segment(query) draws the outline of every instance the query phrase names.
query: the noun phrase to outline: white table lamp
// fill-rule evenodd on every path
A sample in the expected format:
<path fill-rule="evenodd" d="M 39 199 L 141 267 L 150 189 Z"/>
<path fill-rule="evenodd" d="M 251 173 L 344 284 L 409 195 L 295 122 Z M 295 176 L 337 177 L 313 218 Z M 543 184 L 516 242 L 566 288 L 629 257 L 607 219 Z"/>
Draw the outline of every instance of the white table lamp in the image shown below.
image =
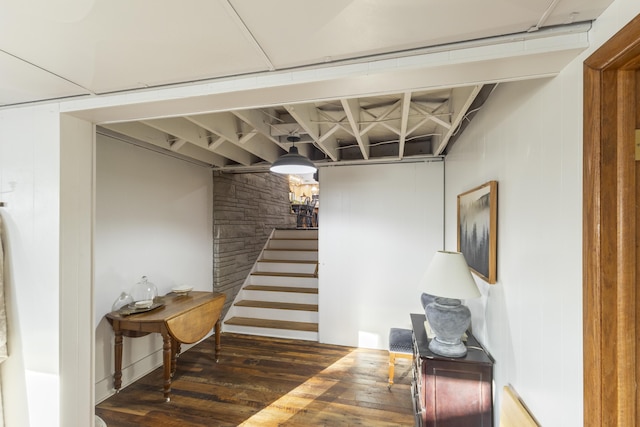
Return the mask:
<path fill-rule="evenodd" d="M 435 336 L 429 343 L 429 348 L 432 352 L 442 356 L 451 357 L 464 357 L 468 351 L 462 341 L 462 337 L 470 325 L 471 314 L 468 308 L 462 304 L 461 299 L 476 298 L 481 296 L 477 286 L 472 276 L 463 254 L 459 252 L 437 251 L 421 280 L 420 284 L 423 291 L 437 298 L 425 307 L 425 314 Z"/>

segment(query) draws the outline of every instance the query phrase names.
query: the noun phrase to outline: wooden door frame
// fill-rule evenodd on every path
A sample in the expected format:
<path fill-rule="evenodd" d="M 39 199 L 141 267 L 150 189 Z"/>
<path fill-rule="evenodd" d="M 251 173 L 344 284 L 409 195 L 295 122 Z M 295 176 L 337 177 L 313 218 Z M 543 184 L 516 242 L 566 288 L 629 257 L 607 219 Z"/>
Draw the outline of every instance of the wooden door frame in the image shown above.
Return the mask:
<path fill-rule="evenodd" d="M 616 425 L 623 426 L 638 425 L 638 395 L 636 388 L 638 353 L 637 345 L 638 333 L 636 311 L 639 307 L 636 290 L 636 185 L 635 147 L 636 107 L 636 72 L 640 67 L 640 14 L 584 61 L 583 138 L 583 301 L 584 426 Z"/>

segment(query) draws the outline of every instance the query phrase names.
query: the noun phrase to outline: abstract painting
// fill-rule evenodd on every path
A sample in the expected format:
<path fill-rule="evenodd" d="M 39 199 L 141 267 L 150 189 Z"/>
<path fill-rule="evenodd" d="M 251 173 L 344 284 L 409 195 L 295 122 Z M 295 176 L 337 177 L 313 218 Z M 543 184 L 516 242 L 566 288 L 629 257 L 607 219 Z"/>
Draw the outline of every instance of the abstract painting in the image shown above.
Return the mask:
<path fill-rule="evenodd" d="M 458 225 L 457 236 L 457 250 L 463 253 L 468 264 L 472 271 L 490 284 L 495 284 L 497 279 L 497 262 L 496 258 L 497 240 L 497 181 L 491 181 L 457 196 Z"/>

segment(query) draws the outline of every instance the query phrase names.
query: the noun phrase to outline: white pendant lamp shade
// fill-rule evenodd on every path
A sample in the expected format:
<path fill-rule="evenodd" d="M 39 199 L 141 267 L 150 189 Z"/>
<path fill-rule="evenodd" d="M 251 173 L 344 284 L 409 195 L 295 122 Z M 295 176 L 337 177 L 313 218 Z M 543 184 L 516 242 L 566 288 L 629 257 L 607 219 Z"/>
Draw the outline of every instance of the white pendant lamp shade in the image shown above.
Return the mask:
<path fill-rule="evenodd" d="M 282 156 L 275 161 L 270 168 L 270 171 L 281 174 L 310 174 L 314 173 L 318 170 L 313 163 L 307 158 L 299 154 L 297 148 L 293 144 L 288 153 Z M 300 138 L 296 136 L 291 136 L 286 138 L 293 143 L 297 142 Z"/>

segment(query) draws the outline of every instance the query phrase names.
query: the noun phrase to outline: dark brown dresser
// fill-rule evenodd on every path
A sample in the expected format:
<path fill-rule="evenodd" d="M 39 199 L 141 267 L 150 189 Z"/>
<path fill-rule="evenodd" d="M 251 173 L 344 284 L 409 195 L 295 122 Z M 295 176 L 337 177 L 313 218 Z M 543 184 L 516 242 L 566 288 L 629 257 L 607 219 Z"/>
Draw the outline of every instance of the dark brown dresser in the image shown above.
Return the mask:
<path fill-rule="evenodd" d="M 469 332 L 466 344 L 468 349 L 465 358 L 450 358 L 437 355 L 431 352 L 428 347 L 429 341 L 425 329 L 425 314 L 411 314 L 414 346 L 414 358 L 412 392 L 415 412 L 416 426 L 435 427 L 489 427 L 493 426 L 492 384 L 493 360 Z"/>

